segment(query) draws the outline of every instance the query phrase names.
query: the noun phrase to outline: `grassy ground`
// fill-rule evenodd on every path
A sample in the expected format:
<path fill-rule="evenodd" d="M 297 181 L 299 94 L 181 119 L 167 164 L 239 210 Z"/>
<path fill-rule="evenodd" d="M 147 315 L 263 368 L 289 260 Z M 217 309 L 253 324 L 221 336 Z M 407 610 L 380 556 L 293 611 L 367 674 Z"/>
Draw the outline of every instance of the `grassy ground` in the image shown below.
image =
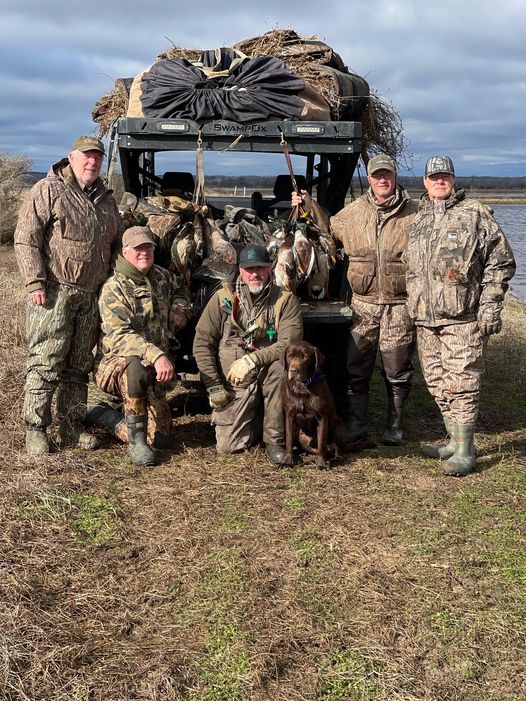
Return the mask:
<path fill-rule="evenodd" d="M 239 457 L 217 457 L 203 399 L 195 389 L 182 387 L 172 399 L 178 438 L 174 453 L 164 452 L 161 466 L 141 470 L 129 464 L 124 447 L 111 442 L 90 455 L 73 449 L 55 453 L 38 463 L 25 458 L 20 418 L 24 366 L 23 301 L 11 251 L 0 251 L 0 454 L 2 481 L 0 508 L 0 701 L 263 701 L 519 701 L 526 698 L 526 530 L 524 511 L 526 504 L 526 342 L 525 309 L 517 304 L 507 304 L 504 331 L 490 342 L 477 442 L 480 468 L 464 480 L 442 477 L 438 461 L 420 459 L 416 446 L 425 437 L 440 439 L 442 427 L 419 373 L 408 413 L 408 443 L 402 448 L 376 448 L 354 456 L 327 472 L 306 461 L 292 469 L 276 470 L 258 449 Z M 383 389 L 377 377 L 371 416 L 377 435 L 384 427 Z"/>

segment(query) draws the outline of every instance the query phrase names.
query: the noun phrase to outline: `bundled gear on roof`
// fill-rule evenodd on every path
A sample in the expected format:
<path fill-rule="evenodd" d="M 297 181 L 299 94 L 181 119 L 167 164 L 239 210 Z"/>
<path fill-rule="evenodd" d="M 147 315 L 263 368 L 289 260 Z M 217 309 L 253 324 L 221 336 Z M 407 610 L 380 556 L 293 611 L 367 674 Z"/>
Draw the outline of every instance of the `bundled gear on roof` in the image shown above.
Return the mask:
<path fill-rule="evenodd" d="M 191 62 L 186 59 L 164 59 L 152 65 L 132 86 L 132 93 L 140 89 L 140 101 L 144 117 L 185 118 L 198 122 L 222 119 L 243 122 L 267 119 L 271 117 L 297 119 L 301 114 L 305 103 L 297 96 L 305 87 L 304 81 L 294 76 L 279 59 L 272 57 L 249 58 L 240 52 L 232 49 L 224 48 L 203 52 L 199 60 Z"/>

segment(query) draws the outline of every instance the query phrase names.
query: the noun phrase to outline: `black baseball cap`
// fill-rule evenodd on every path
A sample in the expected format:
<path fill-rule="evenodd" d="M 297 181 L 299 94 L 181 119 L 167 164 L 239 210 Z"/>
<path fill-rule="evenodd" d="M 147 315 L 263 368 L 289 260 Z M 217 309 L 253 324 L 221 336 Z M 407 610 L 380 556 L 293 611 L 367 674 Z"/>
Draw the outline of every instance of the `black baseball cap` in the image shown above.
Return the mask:
<path fill-rule="evenodd" d="M 239 266 L 243 268 L 271 266 L 270 256 L 268 251 L 264 246 L 248 245 L 241 250 L 239 260 Z"/>

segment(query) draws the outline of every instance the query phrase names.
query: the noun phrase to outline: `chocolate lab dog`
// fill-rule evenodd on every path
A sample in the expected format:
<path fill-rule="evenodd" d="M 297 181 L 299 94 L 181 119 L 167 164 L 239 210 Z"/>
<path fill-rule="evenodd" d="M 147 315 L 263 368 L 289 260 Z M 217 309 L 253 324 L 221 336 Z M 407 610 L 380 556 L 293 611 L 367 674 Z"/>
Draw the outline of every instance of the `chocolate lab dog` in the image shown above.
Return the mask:
<path fill-rule="evenodd" d="M 325 377 L 320 368 L 325 358 L 316 347 L 306 342 L 303 342 L 287 346 L 281 358 L 287 372 L 287 378 L 282 391 L 282 399 L 285 418 L 285 430 L 286 452 L 283 464 L 291 465 L 293 461 L 293 447 L 296 442 L 306 451 L 317 455 L 317 466 L 324 468 L 328 467 L 328 458 L 341 458 L 347 444 L 347 434 L 343 423 L 336 413 L 334 400 Z"/>

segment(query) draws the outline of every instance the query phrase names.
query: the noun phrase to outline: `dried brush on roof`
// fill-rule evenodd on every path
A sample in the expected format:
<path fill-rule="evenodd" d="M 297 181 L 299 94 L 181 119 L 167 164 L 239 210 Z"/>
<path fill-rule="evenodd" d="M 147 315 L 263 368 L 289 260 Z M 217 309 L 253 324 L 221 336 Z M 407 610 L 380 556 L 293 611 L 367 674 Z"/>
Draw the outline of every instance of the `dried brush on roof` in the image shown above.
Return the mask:
<path fill-rule="evenodd" d="M 92 117 L 93 121 L 99 124 L 98 137 L 103 138 L 109 132 L 112 125 L 117 119 L 126 113 L 128 101 L 128 90 L 123 79 L 116 80 L 114 90 L 100 98 L 96 103 L 92 111 Z"/>
<path fill-rule="evenodd" d="M 403 134 L 403 124 L 400 116 L 391 103 L 380 97 L 372 90 L 362 117 L 363 137 L 362 154 L 363 160 L 367 164 L 369 158 L 379 153 L 385 153 L 398 162 L 405 161 L 405 154 L 406 141 Z"/>
<path fill-rule="evenodd" d="M 238 42 L 234 47 L 251 58 L 262 56 L 274 56 L 281 60 L 292 73 L 304 80 L 317 90 L 329 105 L 332 118 L 338 120 L 349 100 L 365 98 L 340 97 L 334 80 L 319 67 L 328 64 L 347 74 L 351 72 L 336 52 L 328 45 L 320 41 L 317 35 L 300 36 L 294 30 L 275 28 L 265 34 Z M 403 157 L 405 145 L 401 117 L 390 103 L 383 99 L 372 90 L 370 96 L 365 99 L 366 105 L 361 117 L 363 125 L 363 143 L 362 154 L 366 163 L 370 156 L 381 152 L 389 155 L 398 162 Z M 126 113 L 128 96 L 128 92 L 125 81 L 117 80 L 113 91 L 98 100 L 92 112 L 93 120 L 99 124 L 99 136 L 105 136 L 115 121 Z M 156 61 L 182 58 L 192 61 L 199 59 L 202 53 L 202 49 L 189 49 L 179 46 L 172 42 L 171 46 L 157 56 Z"/>

